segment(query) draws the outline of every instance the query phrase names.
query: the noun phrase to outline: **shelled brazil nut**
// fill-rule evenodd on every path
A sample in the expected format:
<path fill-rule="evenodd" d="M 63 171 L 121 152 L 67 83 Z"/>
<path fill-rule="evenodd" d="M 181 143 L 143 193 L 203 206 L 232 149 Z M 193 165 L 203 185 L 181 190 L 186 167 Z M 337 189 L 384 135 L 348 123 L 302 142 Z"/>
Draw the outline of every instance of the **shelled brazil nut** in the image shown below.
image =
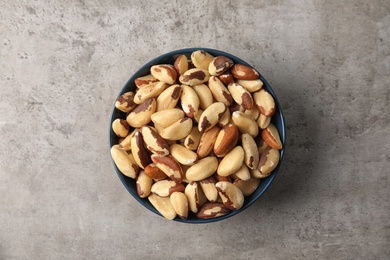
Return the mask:
<path fill-rule="evenodd" d="M 177 57 L 173 64 L 156 64 L 150 67 L 150 72 L 134 80 L 135 89 L 120 96 L 115 103 L 115 108 L 127 115 L 122 118 L 115 118 L 111 126 L 119 141 L 111 147 L 111 155 L 116 166 L 122 174 L 136 181 L 138 196 L 144 200 L 149 200 L 159 213 L 167 219 L 194 217 L 202 219 L 217 218 L 243 207 L 246 197 L 250 196 L 259 187 L 261 179 L 269 176 L 279 163 L 282 144 L 278 130 L 272 122 L 276 107 L 274 97 L 265 89 L 257 71 L 250 67 L 242 64 L 235 64 L 230 58 L 223 56 L 214 56 L 203 50 L 196 50 L 189 56 L 182 54 Z"/>

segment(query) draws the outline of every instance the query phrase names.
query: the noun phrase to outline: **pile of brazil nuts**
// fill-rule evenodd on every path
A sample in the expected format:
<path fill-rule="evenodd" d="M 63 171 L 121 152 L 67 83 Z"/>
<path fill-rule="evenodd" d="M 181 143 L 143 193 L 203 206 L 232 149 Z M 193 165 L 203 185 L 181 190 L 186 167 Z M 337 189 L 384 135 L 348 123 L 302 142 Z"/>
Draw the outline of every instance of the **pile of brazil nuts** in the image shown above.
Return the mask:
<path fill-rule="evenodd" d="M 177 217 L 184 219 L 193 216 L 202 219 L 219 217 L 227 214 L 232 210 L 238 210 L 243 206 L 245 198 L 253 193 L 259 187 L 260 179 L 269 176 L 279 162 L 282 145 L 277 128 L 270 122 L 276 108 L 272 95 L 262 87 L 263 83 L 259 78 L 259 74 L 253 68 L 240 64 L 235 64 L 230 58 L 223 56 L 215 57 L 202 50 L 192 52 L 190 61 L 184 54 L 177 57 L 174 64 L 165 64 L 155 65 L 150 68 L 150 74 L 135 79 L 136 90 L 125 93 L 118 98 L 115 104 L 116 108 L 126 113 L 126 119 L 120 118 L 115 119 L 112 124 L 113 131 L 119 138 L 118 144 L 112 146 L 110 152 L 116 166 L 126 176 L 135 179 L 138 195 L 142 198 L 147 198 L 160 214 L 171 220 Z"/>

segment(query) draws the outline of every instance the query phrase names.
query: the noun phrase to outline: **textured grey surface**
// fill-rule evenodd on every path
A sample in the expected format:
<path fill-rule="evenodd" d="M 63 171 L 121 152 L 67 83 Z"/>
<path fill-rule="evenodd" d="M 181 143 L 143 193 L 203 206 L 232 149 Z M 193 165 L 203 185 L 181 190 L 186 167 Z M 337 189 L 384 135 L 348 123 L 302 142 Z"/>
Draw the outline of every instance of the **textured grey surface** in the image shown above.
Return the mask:
<path fill-rule="evenodd" d="M 311 259 L 388 259 L 390 252 L 390 185 L 389 181 L 390 149 L 389 85 L 390 79 L 390 4 L 388 0 L 360 1 L 143 1 L 17 1 L 0 1 L 0 90 L 0 259 Z M 279 97 L 286 118 L 288 134 L 286 156 L 276 180 L 266 194 L 248 210 L 230 219 L 208 225 L 187 225 L 165 220 L 147 211 L 129 195 L 114 172 L 109 156 L 107 134 L 109 116 L 115 97 L 132 73 L 153 57 L 178 48 L 198 46 L 214 48 L 229 52 L 253 64 L 268 80 Z"/>

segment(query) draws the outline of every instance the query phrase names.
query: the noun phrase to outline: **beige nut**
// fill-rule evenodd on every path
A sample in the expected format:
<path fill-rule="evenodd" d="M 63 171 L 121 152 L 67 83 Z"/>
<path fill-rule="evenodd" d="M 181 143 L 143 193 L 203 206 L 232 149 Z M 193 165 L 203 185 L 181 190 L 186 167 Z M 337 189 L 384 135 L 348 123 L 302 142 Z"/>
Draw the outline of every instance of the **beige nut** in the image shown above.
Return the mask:
<path fill-rule="evenodd" d="M 175 108 L 179 100 L 181 93 L 181 86 L 176 84 L 167 88 L 158 96 L 156 101 L 157 103 L 157 107 L 156 111 L 161 111 L 163 110 Z"/>
<path fill-rule="evenodd" d="M 207 108 L 214 102 L 212 94 L 209 88 L 204 84 L 201 84 L 193 86 L 193 89 L 196 93 L 199 99 L 199 107 L 203 110 L 205 110 Z"/>
<path fill-rule="evenodd" d="M 251 135 L 252 137 L 256 137 L 258 135 L 259 129 L 257 124 L 255 120 L 254 120 L 244 113 L 239 111 L 236 111 L 232 113 L 232 119 L 235 125 L 237 126 L 241 133 L 247 133 Z"/>
<path fill-rule="evenodd" d="M 182 182 L 184 178 L 184 174 L 182 169 L 180 165 L 171 155 L 161 156 L 153 154 L 151 157 L 152 160 L 158 168 L 164 172 L 168 177 L 177 182 L 180 183 Z"/>
<path fill-rule="evenodd" d="M 202 133 L 207 131 L 216 125 L 223 115 L 227 108 L 226 107 L 222 102 L 218 102 L 214 103 L 205 110 L 203 112 L 200 117 L 198 126 L 198 130 Z"/>
<path fill-rule="evenodd" d="M 238 171 L 237 171 L 232 175 L 231 175 L 233 179 L 249 180 L 251 176 L 251 173 L 248 167 L 247 167 L 244 163 Z"/>
<path fill-rule="evenodd" d="M 184 118 L 179 120 L 167 127 L 162 129 L 159 133 L 164 139 L 171 140 L 179 140 L 185 138 L 191 131 L 193 123 L 192 122 L 191 118 L 186 117 Z"/>
<path fill-rule="evenodd" d="M 244 151 L 242 147 L 241 146 L 237 146 L 230 151 L 229 151 L 221 161 L 218 167 L 217 171 L 218 175 L 223 176 L 228 176 L 234 173 L 240 169 L 244 161 Z"/>
<path fill-rule="evenodd" d="M 171 85 L 174 84 L 177 78 L 177 73 L 173 65 L 167 64 L 162 64 L 160 65 L 155 65 L 151 67 L 150 71 L 153 76 L 157 79 L 161 81 Z"/>
<path fill-rule="evenodd" d="M 202 159 L 198 161 L 186 171 L 186 178 L 190 181 L 199 181 L 207 178 L 213 175 L 217 169 L 218 165 L 218 161 L 216 157 L 212 156 L 210 156 Z"/>
<path fill-rule="evenodd" d="M 146 99 L 151 98 L 155 98 L 159 96 L 162 93 L 166 86 L 166 83 L 162 82 L 155 82 L 141 88 L 136 92 L 134 97 L 134 101 L 136 104 L 140 104 L 144 102 Z"/>
<path fill-rule="evenodd" d="M 241 190 L 244 196 L 245 197 L 247 197 L 254 193 L 259 186 L 260 184 L 260 180 L 261 179 L 252 177 L 248 180 L 237 179 L 232 183 L 236 186 Z"/>
<path fill-rule="evenodd" d="M 227 86 L 232 83 L 234 83 L 234 79 L 233 75 L 229 72 L 226 72 L 222 73 L 222 74 L 218 76 L 218 79 L 226 86 Z"/>
<path fill-rule="evenodd" d="M 137 164 L 136 164 L 132 155 L 133 154 L 129 154 L 124 150 L 119 147 L 119 145 L 115 145 L 111 147 L 110 152 L 112 158 L 116 166 L 125 176 L 135 179 L 137 176 L 139 168 Z"/>
<path fill-rule="evenodd" d="M 268 116 L 266 116 L 263 114 L 261 112 L 257 120 L 257 123 L 260 129 L 264 129 L 267 128 L 271 121 L 272 117 Z M 254 107 L 256 107 L 255 105 Z"/>
<path fill-rule="evenodd" d="M 215 126 L 208 131 L 203 133 L 201 136 L 197 152 L 199 158 L 203 158 L 210 154 L 210 153 L 213 149 L 216 139 L 220 130 L 220 128 L 216 126 Z"/>
<path fill-rule="evenodd" d="M 254 102 L 253 101 L 252 95 L 244 88 L 240 85 L 236 83 L 233 83 L 228 85 L 228 89 L 231 94 L 232 97 L 236 103 L 242 106 L 243 106 L 244 109 L 249 110 L 253 107 Z"/>
<path fill-rule="evenodd" d="M 182 183 L 178 183 L 172 180 L 168 179 L 164 180 L 162 180 L 155 183 L 151 186 L 151 192 L 156 194 L 161 197 L 166 197 L 170 196 L 173 192 L 180 192 L 184 191 L 185 188 L 183 184 Z"/>
<path fill-rule="evenodd" d="M 161 155 L 165 155 L 169 154 L 169 147 L 168 143 L 151 127 L 146 125 L 140 128 L 140 131 L 142 135 L 144 143 L 147 149 L 151 152 L 155 154 Z"/>
<path fill-rule="evenodd" d="M 259 178 L 264 178 L 269 176 L 274 169 L 275 169 L 279 162 L 280 156 L 279 150 L 278 150 L 274 148 L 268 147 L 261 155 L 259 162 L 258 168 L 254 170 L 251 172 L 252 176 Z"/>
<path fill-rule="evenodd" d="M 187 198 L 189 206 L 189 208 L 192 212 L 196 213 L 199 209 L 207 200 L 200 186 L 197 182 L 189 182 L 185 188 L 185 192 L 184 192 Z"/>
<path fill-rule="evenodd" d="M 199 110 L 199 106 L 200 102 L 198 96 L 193 88 L 187 85 L 181 85 L 182 89 L 181 98 L 180 96 L 182 110 L 183 110 L 186 115 L 191 118 L 193 118 L 198 114 Z"/>
<path fill-rule="evenodd" d="M 162 110 L 164 111 L 159 111 L 151 115 L 151 119 L 155 125 L 156 129 L 159 125 L 161 128 L 165 128 L 171 125 L 179 120 L 183 119 L 185 114 L 184 113 L 181 109 L 175 108 L 171 108 L 173 109 Z"/>
<path fill-rule="evenodd" d="M 216 101 L 224 103 L 226 106 L 230 106 L 233 102 L 233 99 L 230 92 L 229 91 L 221 81 L 218 77 L 212 76 L 211 76 L 208 81 L 208 85 L 211 92 Z"/>
<path fill-rule="evenodd" d="M 248 115 L 254 120 L 257 121 L 260 116 L 261 115 L 262 115 L 259 110 L 257 106 L 255 105 L 249 110 L 245 110 L 244 113 Z"/>
<path fill-rule="evenodd" d="M 136 131 L 131 141 L 131 149 L 134 159 L 138 166 L 142 168 L 143 169 L 152 162 L 149 154 L 143 144 L 143 139 L 142 134 L 138 131 Z"/>
<path fill-rule="evenodd" d="M 156 100 L 153 98 L 149 98 L 144 102 L 136 107 L 127 117 L 126 120 L 129 125 L 135 128 L 138 128 L 149 123 L 151 119 L 152 114 L 156 111 Z"/>
<path fill-rule="evenodd" d="M 128 135 L 129 131 L 129 126 L 126 120 L 118 118 L 112 122 L 112 129 L 115 134 L 119 137 L 125 137 Z"/>
<path fill-rule="evenodd" d="M 194 117 L 195 122 L 199 123 L 200 117 L 201 115 L 204 111 L 203 110 L 199 108 L 197 115 Z"/>
<path fill-rule="evenodd" d="M 259 78 L 259 73 L 252 68 L 241 64 L 234 64 L 230 70 L 232 74 L 236 79 L 240 80 L 255 80 Z"/>
<path fill-rule="evenodd" d="M 138 194 L 140 198 L 144 198 L 148 197 L 151 191 L 151 188 L 154 180 L 147 175 L 145 173 L 143 170 L 141 170 L 137 178 L 136 183 L 137 194 Z"/>
<path fill-rule="evenodd" d="M 233 124 L 229 124 L 223 127 L 222 127 L 220 131 L 219 132 L 214 145 L 214 154 L 219 157 L 223 157 L 224 156 L 232 149 L 236 146 L 238 140 L 239 134 L 238 128 Z"/>
<path fill-rule="evenodd" d="M 242 146 L 244 150 L 244 162 L 247 167 L 252 170 L 258 167 L 259 159 L 260 156 L 259 153 L 256 142 L 252 136 L 246 133 L 245 133 L 241 135 L 241 140 Z"/>
<path fill-rule="evenodd" d="M 153 163 L 152 163 L 145 167 L 144 172 L 145 174 L 151 178 L 156 181 L 159 181 L 167 178 L 168 176 Z"/>
<path fill-rule="evenodd" d="M 210 75 L 214 76 L 218 76 L 225 72 L 226 71 L 234 65 L 234 62 L 229 58 L 225 56 L 217 56 L 211 61 L 208 68 Z"/>
<path fill-rule="evenodd" d="M 217 182 L 216 178 L 213 176 L 211 176 L 207 178 L 199 181 L 199 183 L 208 201 L 213 202 L 215 202 L 218 198 L 218 191 L 215 186 L 215 185 Z"/>
<path fill-rule="evenodd" d="M 187 219 L 188 217 L 188 201 L 186 195 L 182 192 L 173 192 L 170 197 L 170 199 L 171 203 L 177 214 L 181 219 Z"/>
<path fill-rule="evenodd" d="M 149 202 L 150 202 L 161 215 L 167 219 L 172 220 L 177 216 L 177 214 L 171 202 L 169 197 L 161 197 L 153 193 L 151 193 L 148 197 Z"/>
<path fill-rule="evenodd" d="M 262 89 L 258 91 L 253 93 L 253 98 L 255 103 L 258 107 L 261 113 L 265 115 L 266 116 L 272 116 L 275 112 L 276 107 L 274 99 L 270 93 L 264 89 Z"/>
<path fill-rule="evenodd" d="M 123 94 L 119 97 L 117 99 L 115 103 L 115 107 L 121 111 L 127 113 L 133 110 L 137 105 L 138 104 L 134 103 L 134 92 L 132 92 L 130 91 Z"/>
<path fill-rule="evenodd" d="M 219 121 L 218 121 L 217 125 L 220 127 L 223 127 L 229 124 L 231 120 L 231 115 L 230 110 L 228 107 L 226 110 Z"/>
<path fill-rule="evenodd" d="M 268 148 L 268 144 L 262 139 L 261 135 L 258 135 L 255 139 L 256 144 L 258 148 L 259 153 L 260 157 L 262 153 Z"/>
<path fill-rule="evenodd" d="M 179 56 L 175 59 L 174 65 L 173 65 L 179 75 L 185 74 L 183 73 L 189 69 L 188 58 L 183 54 Z"/>
<path fill-rule="evenodd" d="M 153 75 L 149 74 L 148 75 L 136 78 L 134 81 L 135 84 L 137 88 L 141 88 L 154 82 L 158 82 L 159 80 L 154 77 Z"/>
<path fill-rule="evenodd" d="M 230 210 L 222 203 L 212 202 L 208 202 L 203 205 L 196 214 L 196 217 L 202 219 L 208 219 L 220 217 L 226 215 L 230 213 Z"/>
<path fill-rule="evenodd" d="M 208 81 L 210 77 L 208 70 L 194 68 L 188 70 L 182 75 L 179 77 L 179 81 L 183 84 L 191 86 L 198 85 L 204 83 Z"/>
<path fill-rule="evenodd" d="M 229 182 L 223 181 L 216 183 L 216 187 L 218 191 L 224 205 L 228 208 L 232 210 L 236 210 L 240 209 L 243 205 L 244 201 L 244 196 L 242 192 L 238 187 L 233 184 Z"/>
<path fill-rule="evenodd" d="M 131 139 L 136 131 L 139 131 L 136 129 L 134 130 L 129 134 L 120 142 L 119 143 L 120 148 L 125 150 L 127 151 L 131 151 Z"/>
<path fill-rule="evenodd" d="M 244 87 L 246 89 L 250 92 L 255 92 L 261 89 L 263 85 L 263 82 L 259 79 L 255 79 L 257 80 L 237 80 L 237 83 Z"/>
<path fill-rule="evenodd" d="M 169 148 L 170 153 L 180 164 L 185 165 L 193 165 L 194 163 L 197 159 L 197 154 L 194 152 L 179 144 L 172 144 Z"/>
<path fill-rule="evenodd" d="M 213 60 L 214 58 L 215 57 L 205 51 L 201 50 L 196 50 L 198 51 L 194 51 L 191 55 L 191 60 L 195 67 L 201 69 L 208 70 L 209 66 L 209 65 Z"/>
<path fill-rule="evenodd" d="M 190 133 L 188 135 L 184 140 L 184 145 L 187 149 L 192 150 L 197 150 L 197 148 L 198 148 L 201 136 L 201 134 L 199 131 L 197 126 L 193 127 Z"/>
<path fill-rule="evenodd" d="M 282 144 L 280 138 L 279 133 L 276 127 L 271 123 L 270 123 L 267 128 L 265 128 L 262 132 L 262 138 L 268 145 L 269 146 L 276 149 L 282 149 Z"/>

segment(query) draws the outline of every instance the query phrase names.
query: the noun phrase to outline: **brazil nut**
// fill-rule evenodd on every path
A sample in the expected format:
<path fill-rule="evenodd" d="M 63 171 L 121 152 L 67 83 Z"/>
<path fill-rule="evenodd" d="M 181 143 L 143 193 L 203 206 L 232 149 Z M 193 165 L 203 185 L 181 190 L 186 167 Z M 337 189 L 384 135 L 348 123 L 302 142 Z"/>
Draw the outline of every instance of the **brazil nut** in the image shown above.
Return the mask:
<path fill-rule="evenodd" d="M 167 64 L 163 64 L 161 65 L 155 65 L 151 67 L 150 72 L 154 77 L 160 81 L 164 82 L 168 84 L 174 84 L 177 78 L 177 73 L 173 65 Z"/>
<path fill-rule="evenodd" d="M 222 203 L 212 202 L 208 202 L 203 205 L 196 214 L 197 217 L 201 219 L 207 219 L 219 217 L 223 216 L 229 213 L 230 213 L 230 209 L 229 209 Z"/>
<path fill-rule="evenodd" d="M 178 216 L 182 219 L 187 219 L 188 217 L 188 210 L 189 212 L 188 205 L 188 200 L 186 196 L 183 192 L 173 192 L 170 196 L 170 201 L 172 205 Z"/>
<path fill-rule="evenodd" d="M 230 106 L 233 102 L 233 99 L 230 92 L 229 91 L 221 81 L 218 77 L 212 76 L 211 76 L 208 81 L 208 85 L 213 96 L 216 100 L 216 101 L 224 103 L 226 106 Z"/>
<path fill-rule="evenodd" d="M 158 97 L 156 100 L 157 104 L 156 112 L 157 111 L 161 111 L 163 110 L 175 108 L 178 102 L 181 95 L 181 90 L 182 92 L 181 86 L 176 84 L 176 85 L 169 86 L 169 87 L 162 91 L 162 92 Z"/>
<path fill-rule="evenodd" d="M 169 147 L 168 143 L 151 127 L 146 125 L 140 128 L 140 131 L 142 135 L 146 148 L 151 152 L 160 155 L 165 155 L 169 154 Z"/>
<path fill-rule="evenodd" d="M 257 71 L 256 71 L 252 68 L 245 65 L 239 64 L 234 64 L 230 70 L 232 74 L 236 79 L 240 80 L 255 80 L 259 78 L 259 75 Z"/>
<path fill-rule="evenodd" d="M 258 167 L 259 159 L 259 152 L 256 143 L 254 139 L 250 134 L 245 133 L 241 135 L 241 140 L 242 146 L 244 150 L 244 162 L 247 167 L 253 170 Z"/>
<path fill-rule="evenodd" d="M 223 115 L 226 110 L 226 106 L 221 102 L 218 102 L 214 103 L 205 110 L 203 112 L 200 117 L 199 121 L 198 128 L 201 133 L 207 131 L 216 125 Z"/>
<path fill-rule="evenodd" d="M 241 146 L 237 146 L 234 148 L 225 155 L 221 161 L 218 167 L 217 171 L 218 175 L 223 176 L 228 176 L 234 173 L 241 168 L 242 165 L 244 161 L 244 151 L 242 147 Z"/>
<path fill-rule="evenodd" d="M 181 101 L 181 105 L 182 109 L 187 116 L 191 118 L 193 118 L 198 114 L 200 102 L 198 96 L 193 88 L 187 85 L 182 85 L 182 90 L 180 99 Z"/>
<path fill-rule="evenodd" d="M 119 137 L 125 137 L 128 135 L 129 131 L 129 126 L 126 120 L 117 118 L 119 119 L 115 119 L 112 124 L 112 128 L 115 134 Z"/>
<path fill-rule="evenodd" d="M 261 135 L 263 140 L 271 147 L 276 149 L 280 149 L 282 148 L 282 144 L 280 138 L 279 133 L 276 127 L 271 123 L 263 130 Z"/>
<path fill-rule="evenodd" d="M 178 183 L 172 180 L 168 179 L 164 180 L 162 180 L 154 183 L 151 187 L 151 192 L 156 194 L 161 197 L 166 197 L 170 196 L 173 192 L 180 192 L 184 191 L 185 188 L 183 184 L 182 183 Z"/>
<path fill-rule="evenodd" d="M 210 77 L 208 70 L 202 69 L 195 68 L 187 70 L 184 74 L 183 74 L 179 77 L 179 81 L 183 84 L 187 85 L 192 86 L 204 83 L 208 81 Z"/>
<path fill-rule="evenodd" d="M 153 193 L 151 193 L 148 197 L 149 202 L 150 202 L 161 215 L 167 219 L 172 220 L 177 216 L 177 214 L 171 202 L 169 197 L 161 197 Z"/>
<path fill-rule="evenodd" d="M 124 150 L 119 147 L 119 145 L 113 145 L 110 150 L 111 156 L 116 166 L 124 175 L 134 179 L 137 177 L 138 172 L 139 168 L 134 159 L 132 154 L 129 154 Z"/>
<path fill-rule="evenodd" d="M 216 171 L 218 166 L 218 162 L 217 158 L 213 156 L 209 156 L 202 159 L 198 161 L 188 169 L 187 169 L 185 177 L 190 181 L 199 181 L 207 178 L 213 175 L 215 171 Z"/>
<path fill-rule="evenodd" d="M 144 198 L 148 197 L 151 191 L 151 188 L 154 180 L 147 175 L 145 173 L 143 170 L 141 170 L 137 178 L 136 183 L 137 194 L 142 198 Z"/>
<path fill-rule="evenodd" d="M 213 60 L 214 58 L 215 57 L 205 51 L 201 50 L 196 50 L 198 51 L 194 51 L 191 55 L 191 60 L 195 67 L 201 69 L 208 70 L 209 66 L 209 65 Z"/>
<path fill-rule="evenodd" d="M 218 157 L 222 157 L 226 155 L 231 149 L 236 146 L 239 136 L 239 132 L 237 127 L 233 124 L 229 124 L 221 128 L 216 139 L 214 146 L 214 152 Z"/>
<path fill-rule="evenodd" d="M 137 105 L 134 101 L 134 92 L 132 92 L 131 91 L 123 94 L 119 97 L 118 98 L 115 103 L 115 107 L 123 112 L 127 113 L 133 110 Z"/>
<path fill-rule="evenodd" d="M 243 106 L 244 109 L 249 110 L 253 107 L 253 99 L 251 94 L 244 88 L 240 85 L 236 83 L 233 83 L 228 85 L 228 89 L 231 94 L 234 101 L 238 104 L 242 106 Z"/>
<path fill-rule="evenodd" d="M 217 200 L 218 196 L 218 191 L 215 186 L 215 185 L 217 182 L 216 178 L 213 176 L 211 176 L 209 177 L 199 181 L 199 183 L 204 193 L 204 194 L 208 201 L 213 202 L 214 202 Z"/>
<path fill-rule="evenodd" d="M 162 93 L 166 86 L 166 83 L 162 82 L 154 82 L 138 90 L 135 94 L 134 99 L 134 103 L 139 104 L 143 103 L 146 99 L 151 98 L 155 98 L 159 96 Z"/>
<path fill-rule="evenodd" d="M 255 103 L 258 107 L 261 113 L 265 115 L 266 116 L 271 116 L 275 113 L 275 109 L 276 107 L 274 99 L 270 93 L 264 89 L 260 89 L 259 91 L 253 93 L 253 98 Z"/>
<path fill-rule="evenodd" d="M 184 178 L 184 174 L 182 169 L 179 163 L 170 155 L 162 156 L 153 154 L 151 157 L 152 160 L 158 168 L 164 172 L 168 177 L 177 182 L 180 183 L 182 182 Z"/>
<path fill-rule="evenodd" d="M 209 64 L 208 68 L 210 75 L 214 76 L 218 76 L 225 72 L 226 71 L 234 65 L 233 61 L 229 58 L 225 56 L 218 56 L 214 58 L 213 59 Z"/>
<path fill-rule="evenodd" d="M 156 111 L 156 100 L 153 98 L 149 98 L 144 102 L 136 107 L 127 117 L 126 120 L 130 126 L 135 127 L 133 128 L 138 128 L 149 123 L 151 119 L 152 114 Z"/>
<path fill-rule="evenodd" d="M 243 205 L 244 201 L 244 196 L 242 192 L 238 187 L 233 184 L 229 182 L 223 181 L 216 183 L 216 187 L 218 191 L 224 205 L 228 208 L 232 210 L 236 210 L 240 209 Z"/>

